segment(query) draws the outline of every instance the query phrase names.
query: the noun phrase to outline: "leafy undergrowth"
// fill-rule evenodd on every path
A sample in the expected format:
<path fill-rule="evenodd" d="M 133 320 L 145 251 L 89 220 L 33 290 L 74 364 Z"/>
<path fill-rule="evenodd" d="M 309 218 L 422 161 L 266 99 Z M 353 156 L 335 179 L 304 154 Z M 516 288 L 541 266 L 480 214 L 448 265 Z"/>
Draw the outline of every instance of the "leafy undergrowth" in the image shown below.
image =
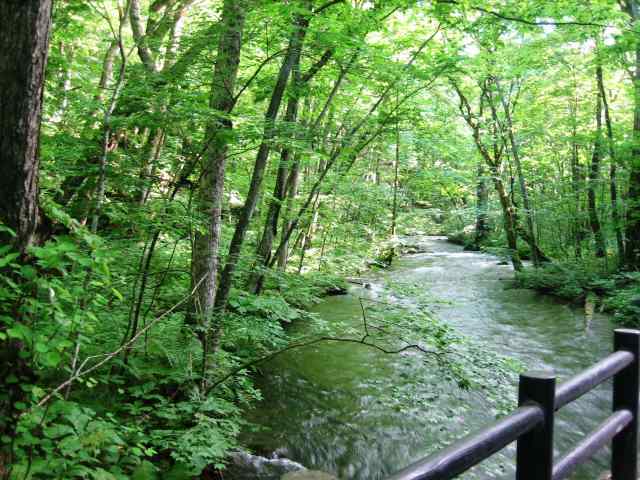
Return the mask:
<path fill-rule="evenodd" d="M 640 326 L 640 272 L 627 272 L 603 273 L 603 269 L 583 263 L 566 262 L 545 265 L 538 268 L 528 268 L 518 274 L 517 279 L 523 287 L 534 289 L 573 302 L 583 302 L 588 295 L 592 294 L 599 298 L 602 309 L 612 313 L 617 323 L 627 326 Z"/>
<path fill-rule="evenodd" d="M 143 307 L 157 301 L 154 311 L 143 310 L 137 330 L 153 325 L 125 350 L 121 346 L 131 339 L 131 308 L 135 300 L 129 292 L 129 269 L 140 252 L 130 248 L 123 262 L 122 251 L 111 249 L 113 245 L 81 229 L 68 236 L 59 236 L 43 246 L 32 249 L 32 261 L 23 264 L 7 246 L 0 249 L 0 351 L 16 353 L 0 360 L 0 475 L 11 479 L 82 478 L 107 480 L 114 479 L 193 478 L 223 467 L 230 451 L 240 448 L 236 437 L 244 424 L 243 411 L 261 395 L 253 386 L 250 368 L 236 371 L 237 367 L 287 345 L 290 341 L 284 327 L 292 321 L 318 321 L 305 310 L 326 295 L 345 291 L 346 285 L 338 276 L 317 272 L 302 275 L 277 273 L 268 278 L 265 291 L 260 297 L 238 289 L 232 292 L 229 311 L 221 321 L 226 334 L 207 381 L 212 384 L 232 371 L 233 375 L 214 389 L 202 388 L 202 346 L 186 322 L 185 283 L 181 269 L 164 271 L 165 285 L 144 300 Z M 176 251 L 176 260 L 188 265 L 188 252 Z"/>

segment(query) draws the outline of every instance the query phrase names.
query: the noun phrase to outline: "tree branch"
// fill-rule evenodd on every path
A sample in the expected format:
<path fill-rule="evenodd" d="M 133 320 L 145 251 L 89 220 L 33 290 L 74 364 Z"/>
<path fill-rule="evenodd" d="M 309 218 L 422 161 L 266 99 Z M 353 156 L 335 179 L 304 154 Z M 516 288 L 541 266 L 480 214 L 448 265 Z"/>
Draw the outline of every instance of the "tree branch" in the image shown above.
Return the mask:
<path fill-rule="evenodd" d="M 470 9 L 484 13 L 504 20 L 517 22 L 532 26 L 583 26 L 603 28 L 609 27 L 609 25 L 591 22 L 569 21 L 542 21 L 532 20 L 505 14 L 477 6 L 469 6 Z M 462 6 L 460 2 L 456 0 L 438 0 L 438 3 Z"/>

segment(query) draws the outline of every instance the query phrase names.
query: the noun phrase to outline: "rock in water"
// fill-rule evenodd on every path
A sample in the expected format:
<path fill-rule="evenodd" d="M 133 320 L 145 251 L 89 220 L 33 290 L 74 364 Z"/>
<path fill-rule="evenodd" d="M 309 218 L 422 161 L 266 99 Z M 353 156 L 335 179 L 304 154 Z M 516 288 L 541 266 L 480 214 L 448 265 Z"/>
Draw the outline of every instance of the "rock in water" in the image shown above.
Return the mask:
<path fill-rule="evenodd" d="M 286 458 L 267 458 L 249 454 L 245 452 L 236 452 L 231 457 L 231 462 L 227 468 L 228 478 L 247 480 L 279 480 L 282 476 L 292 472 L 305 470 L 305 466 Z"/>
<path fill-rule="evenodd" d="M 288 473 L 283 476 L 280 480 L 338 480 L 336 477 L 325 472 L 312 470 L 303 470 L 305 471 L 300 471 Z"/>

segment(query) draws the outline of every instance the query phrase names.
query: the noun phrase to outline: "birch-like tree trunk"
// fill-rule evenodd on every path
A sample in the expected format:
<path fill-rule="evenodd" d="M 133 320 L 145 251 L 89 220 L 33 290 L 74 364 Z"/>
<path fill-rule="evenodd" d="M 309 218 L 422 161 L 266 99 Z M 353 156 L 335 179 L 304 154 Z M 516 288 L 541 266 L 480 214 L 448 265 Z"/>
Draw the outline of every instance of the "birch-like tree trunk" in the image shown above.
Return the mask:
<path fill-rule="evenodd" d="M 225 0 L 223 8 L 217 58 L 215 64 L 209 104 L 212 111 L 212 116 L 206 131 L 206 150 L 203 170 L 198 191 L 197 204 L 201 214 L 207 218 L 207 226 L 205 232 L 196 232 L 193 245 L 191 270 L 192 278 L 192 288 L 195 288 L 194 309 L 198 316 L 204 331 L 208 331 L 209 323 L 213 312 L 218 284 L 218 259 L 220 247 L 223 197 L 225 170 L 227 158 L 229 134 L 233 126 L 229 115 L 234 105 L 237 76 L 239 67 L 246 13 L 244 0 Z M 205 351 L 209 348 L 205 341 Z"/>

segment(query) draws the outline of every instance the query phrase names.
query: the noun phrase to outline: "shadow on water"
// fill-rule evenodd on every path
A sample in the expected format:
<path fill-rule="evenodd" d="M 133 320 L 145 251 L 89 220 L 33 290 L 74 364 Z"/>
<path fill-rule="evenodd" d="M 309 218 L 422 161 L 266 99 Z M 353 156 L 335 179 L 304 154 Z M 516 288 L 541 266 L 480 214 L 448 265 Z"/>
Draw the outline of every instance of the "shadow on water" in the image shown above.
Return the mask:
<path fill-rule="evenodd" d="M 481 392 L 463 391 L 445 380 L 415 353 L 388 355 L 364 346 L 340 343 L 325 343 L 285 353 L 265 367 L 258 383 L 264 398 L 251 413 L 250 420 L 263 428 L 243 434 L 245 442 L 263 451 L 281 451 L 285 456 L 312 468 L 330 472 L 345 480 L 379 479 L 405 465 L 492 421 L 493 415 Z M 607 316 L 595 313 L 589 329 L 585 329 L 584 312 L 528 290 L 510 288 L 513 275 L 510 266 L 499 265 L 499 259 L 487 254 L 467 252 L 439 237 L 426 237 L 421 240 L 429 252 L 400 258 L 392 269 L 376 276 L 373 290 L 354 288 L 349 295 L 328 298 L 314 309 L 326 321 L 356 325 L 361 322 L 360 296 L 376 296 L 381 286 L 394 282 L 413 282 L 427 289 L 436 302 L 434 309 L 436 317 L 463 334 L 483 342 L 496 352 L 519 360 L 531 369 L 555 368 L 560 380 L 580 371 L 611 351 L 613 325 Z M 556 447 L 558 455 L 567 450 L 610 413 L 610 385 L 605 385 L 560 411 L 556 421 Z M 514 449 L 510 447 L 506 452 L 466 474 L 463 478 L 511 478 Z M 578 480 L 595 479 L 607 468 L 608 452 L 604 452 L 572 477 Z"/>

